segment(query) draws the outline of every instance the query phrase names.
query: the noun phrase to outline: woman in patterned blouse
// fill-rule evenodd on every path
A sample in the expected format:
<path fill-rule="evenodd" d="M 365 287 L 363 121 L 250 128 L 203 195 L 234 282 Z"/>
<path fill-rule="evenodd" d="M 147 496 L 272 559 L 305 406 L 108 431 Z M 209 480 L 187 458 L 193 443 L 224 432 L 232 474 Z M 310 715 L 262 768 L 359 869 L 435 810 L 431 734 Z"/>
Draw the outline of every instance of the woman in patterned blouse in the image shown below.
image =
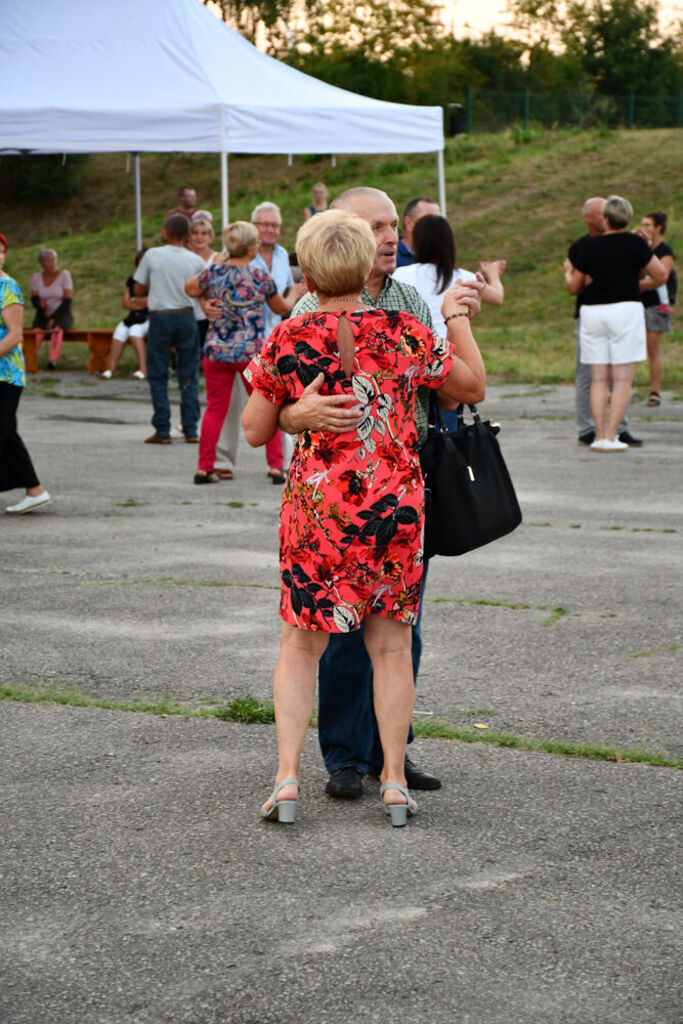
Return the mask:
<path fill-rule="evenodd" d="M 25 372 L 23 354 L 21 348 L 23 317 L 23 298 L 17 283 L 2 270 L 8 251 L 6 237 L 0 233 L 0 492 L 21 487 L 27 489 L 24 498 L 16 504 L 5 509 L 8 514 L 21 514 L 30 512 L 50 502 L 50 497 L 39 481 L 28 453 L 17 431 L 16 412 L 25 381 Z"/>

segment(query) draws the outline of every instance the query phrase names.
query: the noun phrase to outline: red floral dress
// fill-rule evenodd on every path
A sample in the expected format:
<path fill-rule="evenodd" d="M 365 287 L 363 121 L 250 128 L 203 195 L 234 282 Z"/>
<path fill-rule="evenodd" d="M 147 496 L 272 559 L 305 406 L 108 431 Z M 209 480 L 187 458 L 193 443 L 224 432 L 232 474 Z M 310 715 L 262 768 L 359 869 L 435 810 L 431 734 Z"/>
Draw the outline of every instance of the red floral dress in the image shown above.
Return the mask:
<path fill-rule="evenodd" d="M 281 617 L 298 628 L 346 633 L 359 627 L 367 615 L 374 614 L 412 624 L 418 615 L 422 570 L 423 485 L 417 450 L 415 403 L 417 385 L 439 388 L 453 363 L 449 343 L 438 338 L 411 314 L 374 310 L 345 313 L 308 313 L 279 324 L 247 372 L 255 389 L 274 405 L 297 399 L 321 371 L 325 377 L 322 394 L 347 393 L 351 405 L 360 405 L 364 417 L 354 430 L 343 434 L 307 431 L 298 436 L 282 503 L 280 533 Z M 346 316 L 354 337 L 354 364 L 351 378 L 344 373 L 336 341 L 339 316 Z"/>

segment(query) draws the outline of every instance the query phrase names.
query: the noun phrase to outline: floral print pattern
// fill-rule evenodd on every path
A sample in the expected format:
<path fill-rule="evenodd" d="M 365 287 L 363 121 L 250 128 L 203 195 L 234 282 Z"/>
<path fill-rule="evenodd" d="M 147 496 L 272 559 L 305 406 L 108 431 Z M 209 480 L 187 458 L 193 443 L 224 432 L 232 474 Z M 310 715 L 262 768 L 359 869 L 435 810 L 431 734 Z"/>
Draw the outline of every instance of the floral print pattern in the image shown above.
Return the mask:
<path fill-rule="evenodd" d="M 279 324 L 247 372 L 253 387 L 277 406 L 299 398 L 304 388 L 322 372 L 325 380 L 321 393 L 348 393 L 350 405 L 359 405 L 364 416 L 355 430 L 342 434 L 306 431 L 298 436 L 282 503 L 280 531 L 281 617 L 298 628 L 344 633 L 358 628 L 368 614 L 375 614 L 412 624 L 418 614 L 422 570 L 423 487 L 417 451 L 415 404 L 417 386 L 440 387 L 452 364 L 449 342 L 439 339 L 410 314 L 372 310 L 347 313 L 308 313 Z M 354 337 L 354 362 L 351 377 L 346 377 L 336 343 L 339 317 L 346 316 Z"/>
<path fill-rule="evenodd" d="M 220 300 L 221 311 L 218 319 L 210 322 L 202 355 L 217 362 L 242 363 L 249 361 L 260 350 L 264 336 L 264 301 L 277 295 L 277 287 L 271 276 L 259 268 L 251 266 L 236 266 L 225 263 L 213 263 L 198 275 L 198 283 L 203 292 L 210 298 Z"/>
<path fill-rule="evenodd" d="M 0 357 L 0 380 L 18 387 L 23 387 L 25 383 L 24 359 L 21 344 L 16 346 L 5 355 Z M 0 311 L 13 304 L 19 304 L 23 306 L 24 302 L 22 294 L 18 284 L 14 279 L 0 272 Z M 1 315 L 0 318 L 0 341 L 9 333 L 9 329 Z"/>

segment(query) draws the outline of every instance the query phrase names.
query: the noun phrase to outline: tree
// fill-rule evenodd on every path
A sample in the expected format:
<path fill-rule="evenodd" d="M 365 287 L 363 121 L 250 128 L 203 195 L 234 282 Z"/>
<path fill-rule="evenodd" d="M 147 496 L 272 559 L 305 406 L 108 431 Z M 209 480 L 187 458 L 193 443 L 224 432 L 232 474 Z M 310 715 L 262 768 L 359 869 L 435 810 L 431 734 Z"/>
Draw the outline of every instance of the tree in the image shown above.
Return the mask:
<path fill-rule="evenodd" d="M 307 8 L 308 30 L 302 41 L 301 51 L 334 54 L 340 52 L 362 54 L 366 60 L 381 61 L 403 59 L 407 64 L 416 50 L 431 49 L 445 32 L 445 27 L 440 20 L 441 4 L 431 0 L 365 0 L 361 4 L 350 0 L 313 0 Z"/>
<path fill-rule="evenodd" d="M 622 95 L 631 91 L 645 93 L 674 92 L 679 87 L 681 72 L 680 50 L 674 34 L 662 39 L 658 21 L 659 5 L 656 0 L 534 0 L 508 0 L 515 19 L 515 27 L 529 46 L 538 45 L 543 38 L 560 44 L 568 56 L 580 66 L 586 82 L 603 94 Z"/>
<path fill-rule="evenodd" d="M 204 4 L 220 8 L 223 20 L 234 28 L 253 44 L 260 44 L 272 56 L 284 56 L 292 44 L 292 26 L 301 16 L 305 16 L 306 7 L 310 6 L 311 0 L 264 0 L 264 2 L 249 2 L 249 0 L 203 0 Z"/>

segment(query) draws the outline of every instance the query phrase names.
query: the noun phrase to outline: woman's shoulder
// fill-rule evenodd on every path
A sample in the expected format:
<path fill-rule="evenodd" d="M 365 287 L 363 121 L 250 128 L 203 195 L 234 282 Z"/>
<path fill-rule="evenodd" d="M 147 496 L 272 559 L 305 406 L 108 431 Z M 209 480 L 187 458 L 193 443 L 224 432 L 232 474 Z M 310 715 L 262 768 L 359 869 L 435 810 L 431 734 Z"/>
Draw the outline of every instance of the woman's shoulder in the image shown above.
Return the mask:
<path fill-rule="evenodd" d="M 655 249 L 653 254 L 660 258 L 663 256 L 669 256 L 674 257 L 674 252 L 672 248 L 667 242 L 661 241 Z"/>
<path fill-rule="evenodd" d="M 395 280 L 404 283 L 412 284 L 418 278 L 420 264 L 413 263 L 411 264 L 406 264 L 396 268 L 390 276 Z"/>
<path fill-rule="evenodd" d="M 2 308 L 14 304 L 18 303 L 23 305 L 23 298 L 21 290 L 17 282 L 11 276 L 3 275 L 0 279 L 0 304 Z"/>

